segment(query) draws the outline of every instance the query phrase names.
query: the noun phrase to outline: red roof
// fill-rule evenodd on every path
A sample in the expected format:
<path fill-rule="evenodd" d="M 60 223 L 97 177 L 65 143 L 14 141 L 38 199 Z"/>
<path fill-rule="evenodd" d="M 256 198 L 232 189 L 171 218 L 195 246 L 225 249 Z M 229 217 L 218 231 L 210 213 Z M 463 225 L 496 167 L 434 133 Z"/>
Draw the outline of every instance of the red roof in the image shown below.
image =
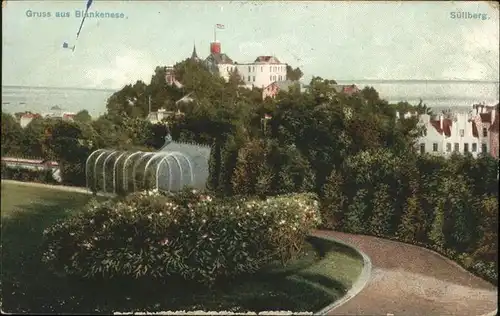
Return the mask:
<path fill-rule="evenodd" d="M 63 114 L 63 117 L 66 118 L 74 118 L 75 116 L 75 114 Z"/>
<path fill-rule="evenodd" d="M 343 88 L 343 92 L 347 94 L 355 93 L 360 91 L 358 87 L 356 85 L 352 85 L 350 86 L 346 86 Z"/>
<path fill-rule="evenodd" d="M 40 114 L 26 113 L 22 115 L 21 118 L 32 118 L 41 117 L 41 115 Z"/>
<path fill-rule="evenodd" d="M 487 113 L 480 113 L 481 119 L 482 122 L 485 123 L 491 123 L 491 112 Z"/>
<path fill-rule="evenodd" d="M 258 56 L 255 61 L 256 62 L 270 62 L 272 58 L 273 59 L 276 63 L 280 63 L 280 61 L 276 58 L 273 56 Z"/>
<path fill-rule="evenodd" d="M 431 120 L 430 123 L 436 130 L 438 133 L 442 135 L 444 133 L 446 137 L 450 137 L 451 136 L 451 132 L 452 120 L 450 119 L 443 119 L 443 129 L 440 128 L 440 121 L 438 120 Z"/>

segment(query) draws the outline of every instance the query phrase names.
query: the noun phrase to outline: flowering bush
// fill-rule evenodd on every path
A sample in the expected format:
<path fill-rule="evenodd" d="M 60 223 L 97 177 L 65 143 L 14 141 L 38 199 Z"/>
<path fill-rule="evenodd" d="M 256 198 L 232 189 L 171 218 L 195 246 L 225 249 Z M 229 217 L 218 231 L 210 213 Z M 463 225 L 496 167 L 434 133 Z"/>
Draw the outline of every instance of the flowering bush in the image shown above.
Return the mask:
<path fill-rule="evenodd" d="M 246 273 L 252 273 L 274 260 L 286 261 L 298 253 L 307 233 L 320 223 L 315 196 L 307 194 L 280 196 L 263 200 L 252 199 L 228 200 L 216 199 L 194 191 L 163 195 L 153 190 L 130 195 L 126 198 L 91 204 L 89 209 L 55 225 L 45 231 L 45 251 L 43 259 L 55 272 L 89 278 L 100 276 L 105 278 L 120 277 L 149 278 L 167 280 L 172 277 L 211 285 L 218 280 Z"/>

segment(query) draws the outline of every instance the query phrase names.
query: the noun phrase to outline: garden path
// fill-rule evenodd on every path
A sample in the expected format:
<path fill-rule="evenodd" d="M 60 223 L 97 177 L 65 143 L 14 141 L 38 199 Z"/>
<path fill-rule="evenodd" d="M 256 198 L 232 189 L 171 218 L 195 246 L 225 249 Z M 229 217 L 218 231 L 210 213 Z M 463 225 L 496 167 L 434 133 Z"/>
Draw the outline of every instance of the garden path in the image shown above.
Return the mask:
<path fill-rule="evenodd" d="M 370 315 L 419 316 L 423 315 L 432 316 L 442 316 L 446 315 L 465 316 L 482 315 L 494 311 L 497 307 L 497 288 L 491 284 L 475 276 L 452 261 L 432 251 L 412 245 L 369 236 L 348 234 L 330 231 L 315 231 L 316 236 L 326 235 L 355 246 L 370 257 L 372 265 L 372 273 L 367 285 L 360 293 L 342 305 L 328 312 L 327 315 Z"/>

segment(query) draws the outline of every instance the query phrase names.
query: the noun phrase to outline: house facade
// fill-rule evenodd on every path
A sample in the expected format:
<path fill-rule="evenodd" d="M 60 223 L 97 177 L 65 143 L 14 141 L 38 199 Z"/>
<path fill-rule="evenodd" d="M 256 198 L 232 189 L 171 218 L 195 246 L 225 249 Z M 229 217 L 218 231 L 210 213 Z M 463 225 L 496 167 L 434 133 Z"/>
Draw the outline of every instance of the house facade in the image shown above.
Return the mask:
<path fill-rule="evenodd" d="M 300 83 L 300 82 L 289 80 L 286 80 L 282 81 L 276 81 L 265 87 L 262 91 L 262 98 L 265 99 L 268 97 L 274 98 L 279 92 L 280 91 L 289 91 L 290 88 L 294 86 L 300 88 L 298 89 L 303 89 L 303 87 Z"/>
<path fill-rule="evenodd" d="M 176 112 L 172 111 L 168 111 L 162 108 L 161 108 L 157 110 L 159 111 L 154 112 L 150 112 L 148 115 L 147 120 L 153 124 L 163 123 L 167 123 L 170 119 L 177 117 L 185 115 L 179 110 Z"/>
<path fill-rule="evenodd" d="M 455 152 L 462 153 L 471 153 L 475 158 L 481 153 L 488 153 L 497 159 L 499 157 L 498 142 L 498 127 L 499 123 L 498 110 L 493 108 L 486 111 L 477 109 L 467 113 L 442 113 L 434 117 L 426 114 L 419 116 L 419 123 L 425 127 L 425 134 L 420 139 L 418 143 L 418 149 L 420 153 L 427 153 L 439 155 L 448 156 Z"/>
<path fill-rule="evenodd" d="M 33 119 L 39 117 L 37 118 L 41 118 L 41 116 L 40 114 L 32 113 L 25 113 L 19 117 L 19 123 L 22 128 L 26 128 Z"/>

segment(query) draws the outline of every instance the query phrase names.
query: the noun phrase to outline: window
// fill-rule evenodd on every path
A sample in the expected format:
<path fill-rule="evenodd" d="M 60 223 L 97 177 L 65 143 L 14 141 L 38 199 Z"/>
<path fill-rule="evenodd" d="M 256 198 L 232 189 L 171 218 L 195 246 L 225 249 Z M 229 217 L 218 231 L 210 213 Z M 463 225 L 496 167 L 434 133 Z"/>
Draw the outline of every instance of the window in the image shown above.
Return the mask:
<path fill-rule="evenodd" d="M 455 143 L 454 146 L 454 151 L 457 152 L 459 151 L 459 143 Z"/>
<path fill-rule="evenodd" d="M 261 67 L 261 72 L 263 72 L 263 67 Z"/>
<path fill-rule="evenodd" d="M 270 77 L 270 81 L 273 81 L 273 79 L 271 75 Z"/>
<path fill-rule="evenodd" d="M 464 129 L 460 129 L 460 137 L 464 137 Z"/>
<path fill-rule="evenodd" d="M 249 75 L 248 78 L 248 82 L 250 82 L 251 77 Z"/>
<path fill-rule="evenodd" d="M 282 80 L 282 76 L 280 74 L 279 78 L 280 82 Z"/>
<path fill-rule="evenodd" d="M 253 82 L 255 82 L 255 76 L 253 76 Z"/>
<path fill-rule="evenodd" d="M 248 71 L 251 72 L 251 68 L 252 67 L 248 66 Z"/>
<path fill-rule="evenodd" d="M 487 137 L 488 135 L 488 133 L 487 128 L 483 127 L 483 137 Z"/>
<path fill-rule="evenodd" d="M 482 153 L 486 153 L 487 151 L 487 144 L 486 143 L 482 143 Z"/>
<path fill-rule="evenodd" d="M 438 143 L 433 143 L 433 151 L 436 152 L 438 151 Z"/>
<path fill-rule="evenodd" d="M 446 146 L 446 150 L 447 152 L 451 152 L 451 146 L 452 148 L 451 143 L 447 143 Z"/>
<path fill-rule="evenodd" d="M 464 143 L 464 153 L 470 152 L 469 151 L 469 144 L 468 143 Z"/>
<path fill-rule="evenodd" d="M 425 153 L 425 143 L 420 143 L 420 153 L 423 154 Z"/>
<path fill-rule="evenodd" d="M 472 146 L 472 152 L 477 152 L 477 143 L 473 143 Z"/>
<path fill-rule="evenodd" d="M 253 65 L 252 70 L 252 72 L 255 72 L 255 67 Z"/>
<path fill-rule="evenodd" d="M 269 66 L 269 69 L 271 73 L 272 71 L 272 66 Z"/>

